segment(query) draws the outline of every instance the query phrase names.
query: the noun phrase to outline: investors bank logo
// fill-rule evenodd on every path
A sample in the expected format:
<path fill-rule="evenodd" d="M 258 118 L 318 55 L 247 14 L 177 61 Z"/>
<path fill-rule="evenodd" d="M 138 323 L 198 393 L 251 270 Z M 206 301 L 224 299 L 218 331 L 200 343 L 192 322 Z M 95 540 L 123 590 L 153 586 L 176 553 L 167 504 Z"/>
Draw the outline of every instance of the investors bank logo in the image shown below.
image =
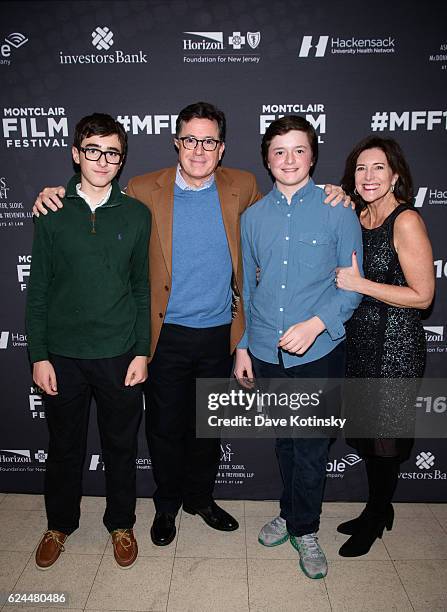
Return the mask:
<path fill-rule="evenodd" d="M 184 53 L 183 60 L 184 63 L 203 63 L 226 64 L 257 64 L 260 60 L 260 55 L 257 51 L 261 41 L 261 31 L 253 32 L 249 31 L 245 32 L 237 31 L 230 32 L 216 31 L 184 31 L 183 36 L 182 49 Z"/>
<path fill-rule="evenodd" d="M 87 52 L 87 41 L 85 41 L 86 48 L 85 53 L 75 54 L 68 54 L 62 51 L 59 52 L 59 62 L 64 65 L 77 64 L 85 65 L 94 64 L 148 64 L 148 54 L 141 49 L 135 50 L 117 48 L 111 49 L 115 44 L 115 33 L 106 25 L 97 25 L 91 33 L 91 46 L 100 53 L 95 53 Z"/>
<path fill-rule="evenodd" d="M 403 480 L 447 480 L 447 473 L 437 468 L 438 467 L 436 457 L 431 451 L 426 450 L 422 450 L 415 456 L 414 465 L 417 469 L 417 471 L 409 472 L 401 472 L 398 477 Z"/>
<path fill-rule="evenodd" d="M 433 467 L 435 463 L 435 456 L 430 452 L 424 451 L 417 455 L 416 460 L 416 466 L 421 470 L 427 470 Z"/>
<path fill-rule="evenodd" d="M 109 50 L 114 43 L 113 38 L 113 32 L 107 27 L 97 27 L 92 33 L 92 43 L 95 48 L 99 50 Z"/>
<path fill-rule="evenodd" d="M 11 65 L 11 59 L 16 49 L 18 49 L 24 45 L 28 42 L 28 38 L 23 34 L 19 32 L 13 32 L 4 38 L 4 39 L 0 44 L 0 65 Z"/>
<path fill-rule="evenodd" d="M 299 47 L 298 58 L 324 58 L 326 54 L 339 55 L 358 55 L 395 53 L 395 39 L 391 36 L 383 38 L 360 38 L 354 37 L 344 38 L 336 36 L 322 35 L 305 35 L 299 38 Z"/>

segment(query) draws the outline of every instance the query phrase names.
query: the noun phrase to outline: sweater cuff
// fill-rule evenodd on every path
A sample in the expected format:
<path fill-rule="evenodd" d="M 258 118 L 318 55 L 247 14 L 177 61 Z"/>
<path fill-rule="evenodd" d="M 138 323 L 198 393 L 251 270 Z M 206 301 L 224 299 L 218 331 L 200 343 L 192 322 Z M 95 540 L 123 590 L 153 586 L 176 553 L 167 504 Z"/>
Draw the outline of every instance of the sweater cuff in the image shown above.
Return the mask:
<path fill-rule="evenodd" d="M 49 359 L 48 351 L 46 347 L 41 347 L 37 348 L 29 349 L 30 360 L 32 364 L 33 364 L 40 361 L 48 361 Z"/>

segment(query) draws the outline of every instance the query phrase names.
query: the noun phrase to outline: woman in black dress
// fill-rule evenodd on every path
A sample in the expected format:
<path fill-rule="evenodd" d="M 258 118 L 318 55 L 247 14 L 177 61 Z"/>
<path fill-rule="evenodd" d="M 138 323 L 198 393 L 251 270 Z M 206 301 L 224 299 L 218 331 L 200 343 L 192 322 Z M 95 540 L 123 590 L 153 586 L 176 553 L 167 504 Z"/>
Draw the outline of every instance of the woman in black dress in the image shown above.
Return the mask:
<path fill-rule="evenodd" d="M 384 527 L 391 530 L 394 514 L 391 501 L 398 482 L 399 464 L 409 456 L 413 441 L 404 434 L 411 435 L 411 413 L 415 402 L 410 379 L 422 378 L 425 362 L 425 338 L 419 311 L 430 306 L 434 292 L 434 276 L 432 250 L 424 223 L 412 204 L 413 190 L 410 172 L 400 147 L 394 140 L 371 136 L 359 143 L 348 156 L 342 181 L 343 188 L 355 200 L 361 226 L 364 248 L 364 278 L 360 275 L 354 253 L 351 267 L 336 269 L 337 288 L 364 294 L 363 300 L 346 326 L 347 342 L 347 377 L 369 379 L 408 379 L 393 382 L 392 387 L 388 380 L 379 385 L 367 381 L 363 382 L 365 390 L 375 389 L 359 406 L 351 406 L 357 416 L 371 426 L 371 437 L 347 440 L 365 460 L 369 489 L 368 503 L 360 516 L 338 526 L 338 531 L 352 536 L 340 547 L 339 555 L 351 557 L 366 554 L 377 537 L 381 537 Z"/>

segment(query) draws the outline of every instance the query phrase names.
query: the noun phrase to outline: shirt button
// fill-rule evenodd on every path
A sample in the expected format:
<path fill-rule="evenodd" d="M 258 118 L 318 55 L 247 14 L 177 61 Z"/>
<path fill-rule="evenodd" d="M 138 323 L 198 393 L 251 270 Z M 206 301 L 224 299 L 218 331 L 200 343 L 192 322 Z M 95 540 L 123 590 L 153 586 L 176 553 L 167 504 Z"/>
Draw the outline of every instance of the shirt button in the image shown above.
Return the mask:
<path fill-rule="evenodd" d="M 316 240 L 312 240 L 312 244 L 316 244 L 317 241 Z"/>
<path fill-rule="evenodd" d="M 169 286 L 165 285 L 164 289 L 167 291 L 169 291 Z"/>
<path fill-rule="evenodd" d="M 287 263 L 287 260 L 285 260 L 283 261 L 284 265 L 287 265 L 288 261 Z"/>
<path fill-rule="evenodd" d="M 283 333 L 283 330 L 278 330 L 278 333 L 281 334 Z"/>
<path fill-rule="evenodd" d="M 287 242 L 289 240 L 289 236 L 286 236 L 285 239 Z"/>
<path fill-rule="evenodd" d="M 288 212 L 287 217 L 290 217 L 292 215 L 289 213 Z"/>
<path fill-rule="evenodd" d="M 279 312 L 283 312 L 284 309 L 282 307 L 279 309 L 281 311 Z"/>
<path fill-rule="evenodd" d="M 285 286 L 284 284 L 280 286 L 282 287 L 280 288 L 285 289 L 286 285 Z"/>
<path fill-rule="evenodd" d="M 299 200 L 301 204 L 303 202 L 303 198 L 302 198 Z"/>
<path fill-rule="evenodd" d="M 163 313 L 159 313 L 159 317 L 162 318 L 163 318 Z"/>

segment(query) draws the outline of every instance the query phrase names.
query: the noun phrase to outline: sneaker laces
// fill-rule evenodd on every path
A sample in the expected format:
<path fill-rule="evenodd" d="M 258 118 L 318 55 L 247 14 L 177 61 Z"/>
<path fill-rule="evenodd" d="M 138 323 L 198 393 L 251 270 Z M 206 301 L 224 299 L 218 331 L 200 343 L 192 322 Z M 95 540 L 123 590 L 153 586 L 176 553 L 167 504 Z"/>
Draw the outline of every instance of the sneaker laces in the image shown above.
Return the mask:
<path fill-rule="evenodd" d="M 271 529 L 274 533 L 276 533 L 280 534 L 284 532 L 285 525 L 285 521 L 280 516 L 276 516 L 270 523 Z"/>
<path fill-rule="evenodd" d="M 61 551 L 62 552 L 66 551 L 65 550 L 63 542 L 59 539 L 59 534 L 57 531 L 53 530 L 46 530 L 48 531 L 44 534 L 44 538 L 46 542 L 47 541 L 53 540 L 54 542 Z"/>
<path fill-rule="evenodd" d="M 318 543 L 318 538 L 314 532 L 310 534 L 306 534 L 297 539 L 300 548 L 303 547 L 303 554 L 307 557 L 314 558 L 318 558 L 322 555 L 320 547 Z"/>
<path fill-rule="evenodd" d="M 130 529 L 117 529 L 112 532 L 112 533 L 117 544 L 119 544 L 125 549 L 131 547 L 132 543 L 130 533 Z"/>

